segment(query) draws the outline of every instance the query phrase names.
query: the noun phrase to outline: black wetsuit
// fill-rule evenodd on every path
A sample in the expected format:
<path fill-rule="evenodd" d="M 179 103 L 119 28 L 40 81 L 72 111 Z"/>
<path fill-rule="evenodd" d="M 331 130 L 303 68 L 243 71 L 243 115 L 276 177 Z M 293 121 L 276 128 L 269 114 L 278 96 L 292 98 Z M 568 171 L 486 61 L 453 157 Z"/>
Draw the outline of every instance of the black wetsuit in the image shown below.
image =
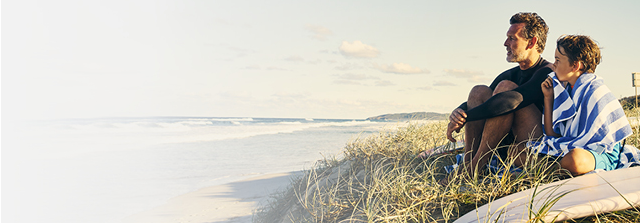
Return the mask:
<path fill-rule="evenodd" d="M 490 87 L 493 91 L 499 83 L 504 80 L 510 80 L 519 86 L 513 90 L 500 93 L 492 97 L 482 104 L 470 110 L 467 109 L 467 103 L 465 102 L 458 107 L 464 110 L 467 115 L 467 122 L 490 118 L 508 114 L 531 104 L 535 104 L 542 113 L 543 109 L 543 94 L 541 90 L 541 85 L 547 77 L 548 74 L 552 72 L 552 64 L 541 57 L 533 66 L 526 70 L 521 70 L 519 66 L 513 68 L 505 71 L 495 78 Z"/>

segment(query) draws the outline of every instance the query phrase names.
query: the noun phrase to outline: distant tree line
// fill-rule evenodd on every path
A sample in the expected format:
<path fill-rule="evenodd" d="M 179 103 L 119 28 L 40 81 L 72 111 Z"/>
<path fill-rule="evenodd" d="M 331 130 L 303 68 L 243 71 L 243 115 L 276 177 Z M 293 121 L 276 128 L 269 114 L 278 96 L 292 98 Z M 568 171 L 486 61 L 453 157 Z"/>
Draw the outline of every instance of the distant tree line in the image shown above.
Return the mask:
<path fill-rule="evenodd" d="M 619 99 L 619 101 L 624 110 L 629 110 L 634 108 L 636 104 L 636 97 L 635 95 L 633 96 L 626 97 Z"/>

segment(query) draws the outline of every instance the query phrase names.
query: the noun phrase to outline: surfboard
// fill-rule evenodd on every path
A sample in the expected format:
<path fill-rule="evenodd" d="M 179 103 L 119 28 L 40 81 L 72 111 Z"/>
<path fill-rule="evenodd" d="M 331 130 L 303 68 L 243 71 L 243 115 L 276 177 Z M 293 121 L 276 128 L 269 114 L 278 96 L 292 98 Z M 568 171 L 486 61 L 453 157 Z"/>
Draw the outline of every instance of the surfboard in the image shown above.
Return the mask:
<path fill-rule="evenodd" d="M 418 157 L 425 159 L 431 156 L 439 154 L 443 154 L 448 152 L 457 151 L 461 151 L 464 146 L 464 142 L 460 141 L 459 141 L 455 143 L 449 143 L 429 149 L 426 150 L 417 155 L 419 156 Z"/>
<path fill-rule="evenodd" d="M 640 206 L 640 166 L 616 170 L 592 173 L 540 186 L 506 196 L 482 206 L 458 219 L 453 223 L 482 222 L 527 222 L 539 215 L 542 222 L 549 222 L 573 219 L 632 208 Z"/>

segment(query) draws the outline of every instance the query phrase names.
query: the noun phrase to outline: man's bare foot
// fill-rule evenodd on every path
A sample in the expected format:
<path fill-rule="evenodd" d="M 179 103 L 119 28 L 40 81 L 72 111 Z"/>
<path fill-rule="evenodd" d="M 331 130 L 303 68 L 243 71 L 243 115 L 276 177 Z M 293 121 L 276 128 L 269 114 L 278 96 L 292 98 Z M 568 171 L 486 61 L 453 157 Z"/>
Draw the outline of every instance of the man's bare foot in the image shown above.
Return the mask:
<path fill-rule="evenodd" d="M 429 149 L 427 150 L 426 150 L 422 152 L 417 156 L 422 159 L 427 159 L 432 153 L 433 149 Z"/>
<path fill-rule="evenodd" d="M 450 182 L 451 175 L 448 175 L 442 179 L 438 181 L 438 184 L 444 187 L 448 186 Z"/>

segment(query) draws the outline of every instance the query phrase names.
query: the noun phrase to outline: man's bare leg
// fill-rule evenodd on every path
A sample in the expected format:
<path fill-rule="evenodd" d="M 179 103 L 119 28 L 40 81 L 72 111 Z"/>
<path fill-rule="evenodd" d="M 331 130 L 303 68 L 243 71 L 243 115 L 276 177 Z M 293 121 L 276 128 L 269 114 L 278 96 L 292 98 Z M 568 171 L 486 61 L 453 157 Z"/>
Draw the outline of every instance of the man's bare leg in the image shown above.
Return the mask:
<path fill-rule="evenodd" d="M 473 174 L 476 170 L 482 169 L 487 164 L 495 149 L 496 149 L 500 142 L 509 132 L 512 128 L 515 114 L 513 113 L 491 118 L 486 120 L 484 125 L 482 137 L 476 152 L 473 155 L 470 165 L 467 165 L 465 169 L 466 174 Z M 503 81 L 498 84 L 493 92 L 493 95 L 514 89 L 518 86 L 510 81 Z"/>
<path fill-rule="evenodd" d="M 482 137 L 485 124 L 485 120 L 478 120 L 465 123 L 465 139 L 464 154 L 463 161 L 466 163 L 470 162 L 475 154 L 476 154 Z M 476 85 L 470 92 L 467 102 L 467 108 L 471 109 L 480 105 L 490 98 L 493 94 L 493 91 L 488 86 L 480 85 Z"/>
<path fill-rule="evenodd" d="M 519 166 L 524 165 L 529 157 L 529 151 L 526 151 L 526 142 L 539 139 L 542 135 L 542 125 L 541 127 L 542 114 L 536 106 L 532 104 L 524 108 L 519 110 L 514 113 L 514 121 L 512 127 L 512 131 L 515 136 L 516 141 L 515 142 L 517 146 L 509 149 L 508 156 L 510 158 L 515 158 L 514 165 Z"/>

